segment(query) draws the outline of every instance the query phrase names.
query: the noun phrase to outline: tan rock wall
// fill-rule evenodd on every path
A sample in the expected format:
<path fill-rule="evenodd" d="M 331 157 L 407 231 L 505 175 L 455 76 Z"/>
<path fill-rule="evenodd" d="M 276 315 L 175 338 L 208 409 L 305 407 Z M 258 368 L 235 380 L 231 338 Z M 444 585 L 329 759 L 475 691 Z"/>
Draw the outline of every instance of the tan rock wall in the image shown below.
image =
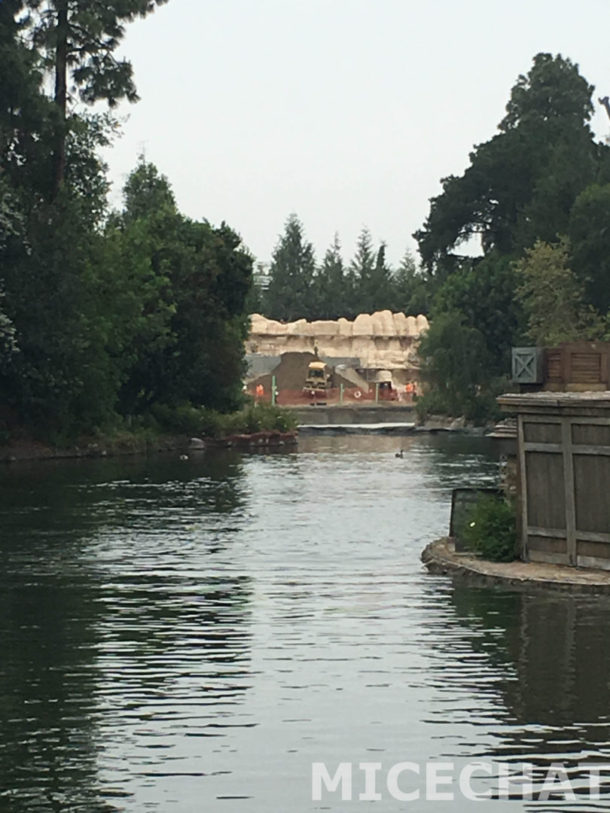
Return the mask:
<path fill-rule="evenodd" d="M 288 352 L 318 352 L 320 356 L 335 357 L 356 357 L 360 359 L 360 367 L 364 368 L 396 370 L 417 367 L 417 348 L 420 336 L 429 328 L 426 316 L 407 316 L 403 313 L 393 313 L 387 310 L 368 314 L 360 314 L 352 321 L 342 318 L 336 321 L 324 320 L 309 322 L 303 319 L 289 323 L 280 323 L 255 313 L 251 318 L 251 331 L 246 346 L 247 354 L 278 355 Z"/>

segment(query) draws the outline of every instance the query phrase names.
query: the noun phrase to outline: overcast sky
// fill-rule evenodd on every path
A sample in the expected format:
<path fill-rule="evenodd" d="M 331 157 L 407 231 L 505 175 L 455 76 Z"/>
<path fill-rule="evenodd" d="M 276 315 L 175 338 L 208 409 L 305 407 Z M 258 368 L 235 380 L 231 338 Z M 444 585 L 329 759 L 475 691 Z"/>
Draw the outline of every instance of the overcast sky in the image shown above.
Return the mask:
<path fill-rule="evenodd" d="M 268 262 L 289 213 L 297 213 L 320 259 L 338 231 L 346 260 L 352 256 L 360 230 L 367 225 L 376 244 L 386 241 L 389 260 L 397 264 L 407 248 L 417 249 L 411 235 L 426 219 L 430 197 L 439 193 L 441 177 L 464 172 L 471 147 L 493 136 L 518 75 L 527 72 L 537 51 L 560 53 L 575 62 L 599 95 L 610 94 L 610 3 L 606 0 L 352 0 L 171 0 L 147 18 L 130 24 L 122 51 L 132 61 L 141 102 L 120 107 L 124 134 L 107 154 L 116 203 L 124 180 L 142 151 L 171 180 L 180 209 L 191 217 L 230 224 L 259 261 Z M 601 139 L 610 132 L 610 121 L 597 103 L 593 127 Z"/>

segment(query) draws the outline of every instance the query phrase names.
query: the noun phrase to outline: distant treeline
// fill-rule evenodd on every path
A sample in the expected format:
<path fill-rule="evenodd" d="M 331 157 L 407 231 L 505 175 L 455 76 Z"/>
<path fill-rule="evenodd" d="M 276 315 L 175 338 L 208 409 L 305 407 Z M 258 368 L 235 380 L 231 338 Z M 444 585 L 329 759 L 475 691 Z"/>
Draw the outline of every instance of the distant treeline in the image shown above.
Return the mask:
<path fill-rule="evenodd" d="M 260 311 L 270 318 L 289 321 L 300 318 L 321 319 L 353 318 L 358 314 L 387 309 L 413 314 L 426 313 L 428 308 L 428 291 L 424 275 L 419 271 L 412 255 L 407 251 L 397 269 L 391 268 L 386 259 L 386 246 L 382 243 L 375 248 L 369 229 L 365 228 L 361 231 L 353 259 L 346 265 L 337 235 L 318 265 L 312 244 L 305 238 L 303 225 L 296 214 L 291 214 L 274 251 L 268 275 L 258 276 L 249 305 L 252 312 Z"/>

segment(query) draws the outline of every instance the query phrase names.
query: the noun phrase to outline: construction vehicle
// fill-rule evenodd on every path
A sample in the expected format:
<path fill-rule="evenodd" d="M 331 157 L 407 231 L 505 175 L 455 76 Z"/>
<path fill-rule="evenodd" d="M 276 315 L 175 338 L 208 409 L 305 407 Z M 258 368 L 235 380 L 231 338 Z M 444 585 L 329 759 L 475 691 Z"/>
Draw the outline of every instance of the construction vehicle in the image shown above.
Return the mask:
<path fill-rule="evenodd" d="M 323 362 L 316 360 L 309 363 L 307 371 L 307 375 L 303 392 L 313 399 L 326 398 L 328 392 L 332 387 L 332 373 L 331 368 Z"/>

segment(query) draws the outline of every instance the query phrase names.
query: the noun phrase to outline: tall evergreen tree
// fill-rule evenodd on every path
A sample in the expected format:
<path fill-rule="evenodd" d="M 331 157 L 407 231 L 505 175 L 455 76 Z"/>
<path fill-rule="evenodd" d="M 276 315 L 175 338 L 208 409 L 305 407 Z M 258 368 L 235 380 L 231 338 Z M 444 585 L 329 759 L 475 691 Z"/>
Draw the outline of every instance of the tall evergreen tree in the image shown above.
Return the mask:
<path fill-rule="evenodd" d="M 266 316 L 274 319 L 290 321 L 302 318 L 312 318 L 315 314 L 313 282 L 315 271 L 315 258 L 312 244 L 305 240 L 302 224 L 296 214 L 290 214 L 284 230 L 273 253 L 270 269 L 270 282 L 264 300 Z"/>
<path fill-rule="evenodd" d="M 349 266 L 350 280 L 354 290 L 354 299 L 353 306 L 355 313 L 372 312 L 372 298 L 374 294 L 374 276 L 376 257 L 370 232 L 367 227 L 363 227 L 359 235 L 354 256 Z"/>
<path fill-rule="evenodd" d="M 349 294 L 338 234 L 335 234 L 333 242 L 326 252 L 321 265 L 315 277 L 316 318 L 323 319 L 336 319 L 349 313 L 350 307 Z"/>
<path fill-rule="evenodd" d="M 404 312 L 408 315 L 428 314 L 433 284 L 431 280 L 427 279 L 418 267 L 414 257 L 410 251 L 406 250 L 399 267 L 395 273 L 393 279 L 395 310 Z"/>
<path fill-rule="evenodd" d="M 132 67 L 128 60 L 116 57 L 116 52 L 125 34 L 125 23 L 147 15 L 166 0 L 27 0 L 26 5 L 33 13 L 32 41 L 41 54 L 43 64 L 53 79 L 54 122 L 53 157 L 51 184 L 52 195 L 56 196 L 63 181 L 66 169 L 66 140 L 72 125 L 68 102 L 68 80 L 78 89 L 80 101 L 89 105 L 103 99 L 112 107 L 125 98 L 132 102 L 138 99 L 133 77 Z"/>
<path fill-rule="evenodd" d="M 393 283 L 393 273 L 386 260 L 386 247 L 383 242 L 378 249 L 372 276 L 370 282 L 370 304 L 371 312 L 382 310 L 396 310 L 395 291 Z"/>

